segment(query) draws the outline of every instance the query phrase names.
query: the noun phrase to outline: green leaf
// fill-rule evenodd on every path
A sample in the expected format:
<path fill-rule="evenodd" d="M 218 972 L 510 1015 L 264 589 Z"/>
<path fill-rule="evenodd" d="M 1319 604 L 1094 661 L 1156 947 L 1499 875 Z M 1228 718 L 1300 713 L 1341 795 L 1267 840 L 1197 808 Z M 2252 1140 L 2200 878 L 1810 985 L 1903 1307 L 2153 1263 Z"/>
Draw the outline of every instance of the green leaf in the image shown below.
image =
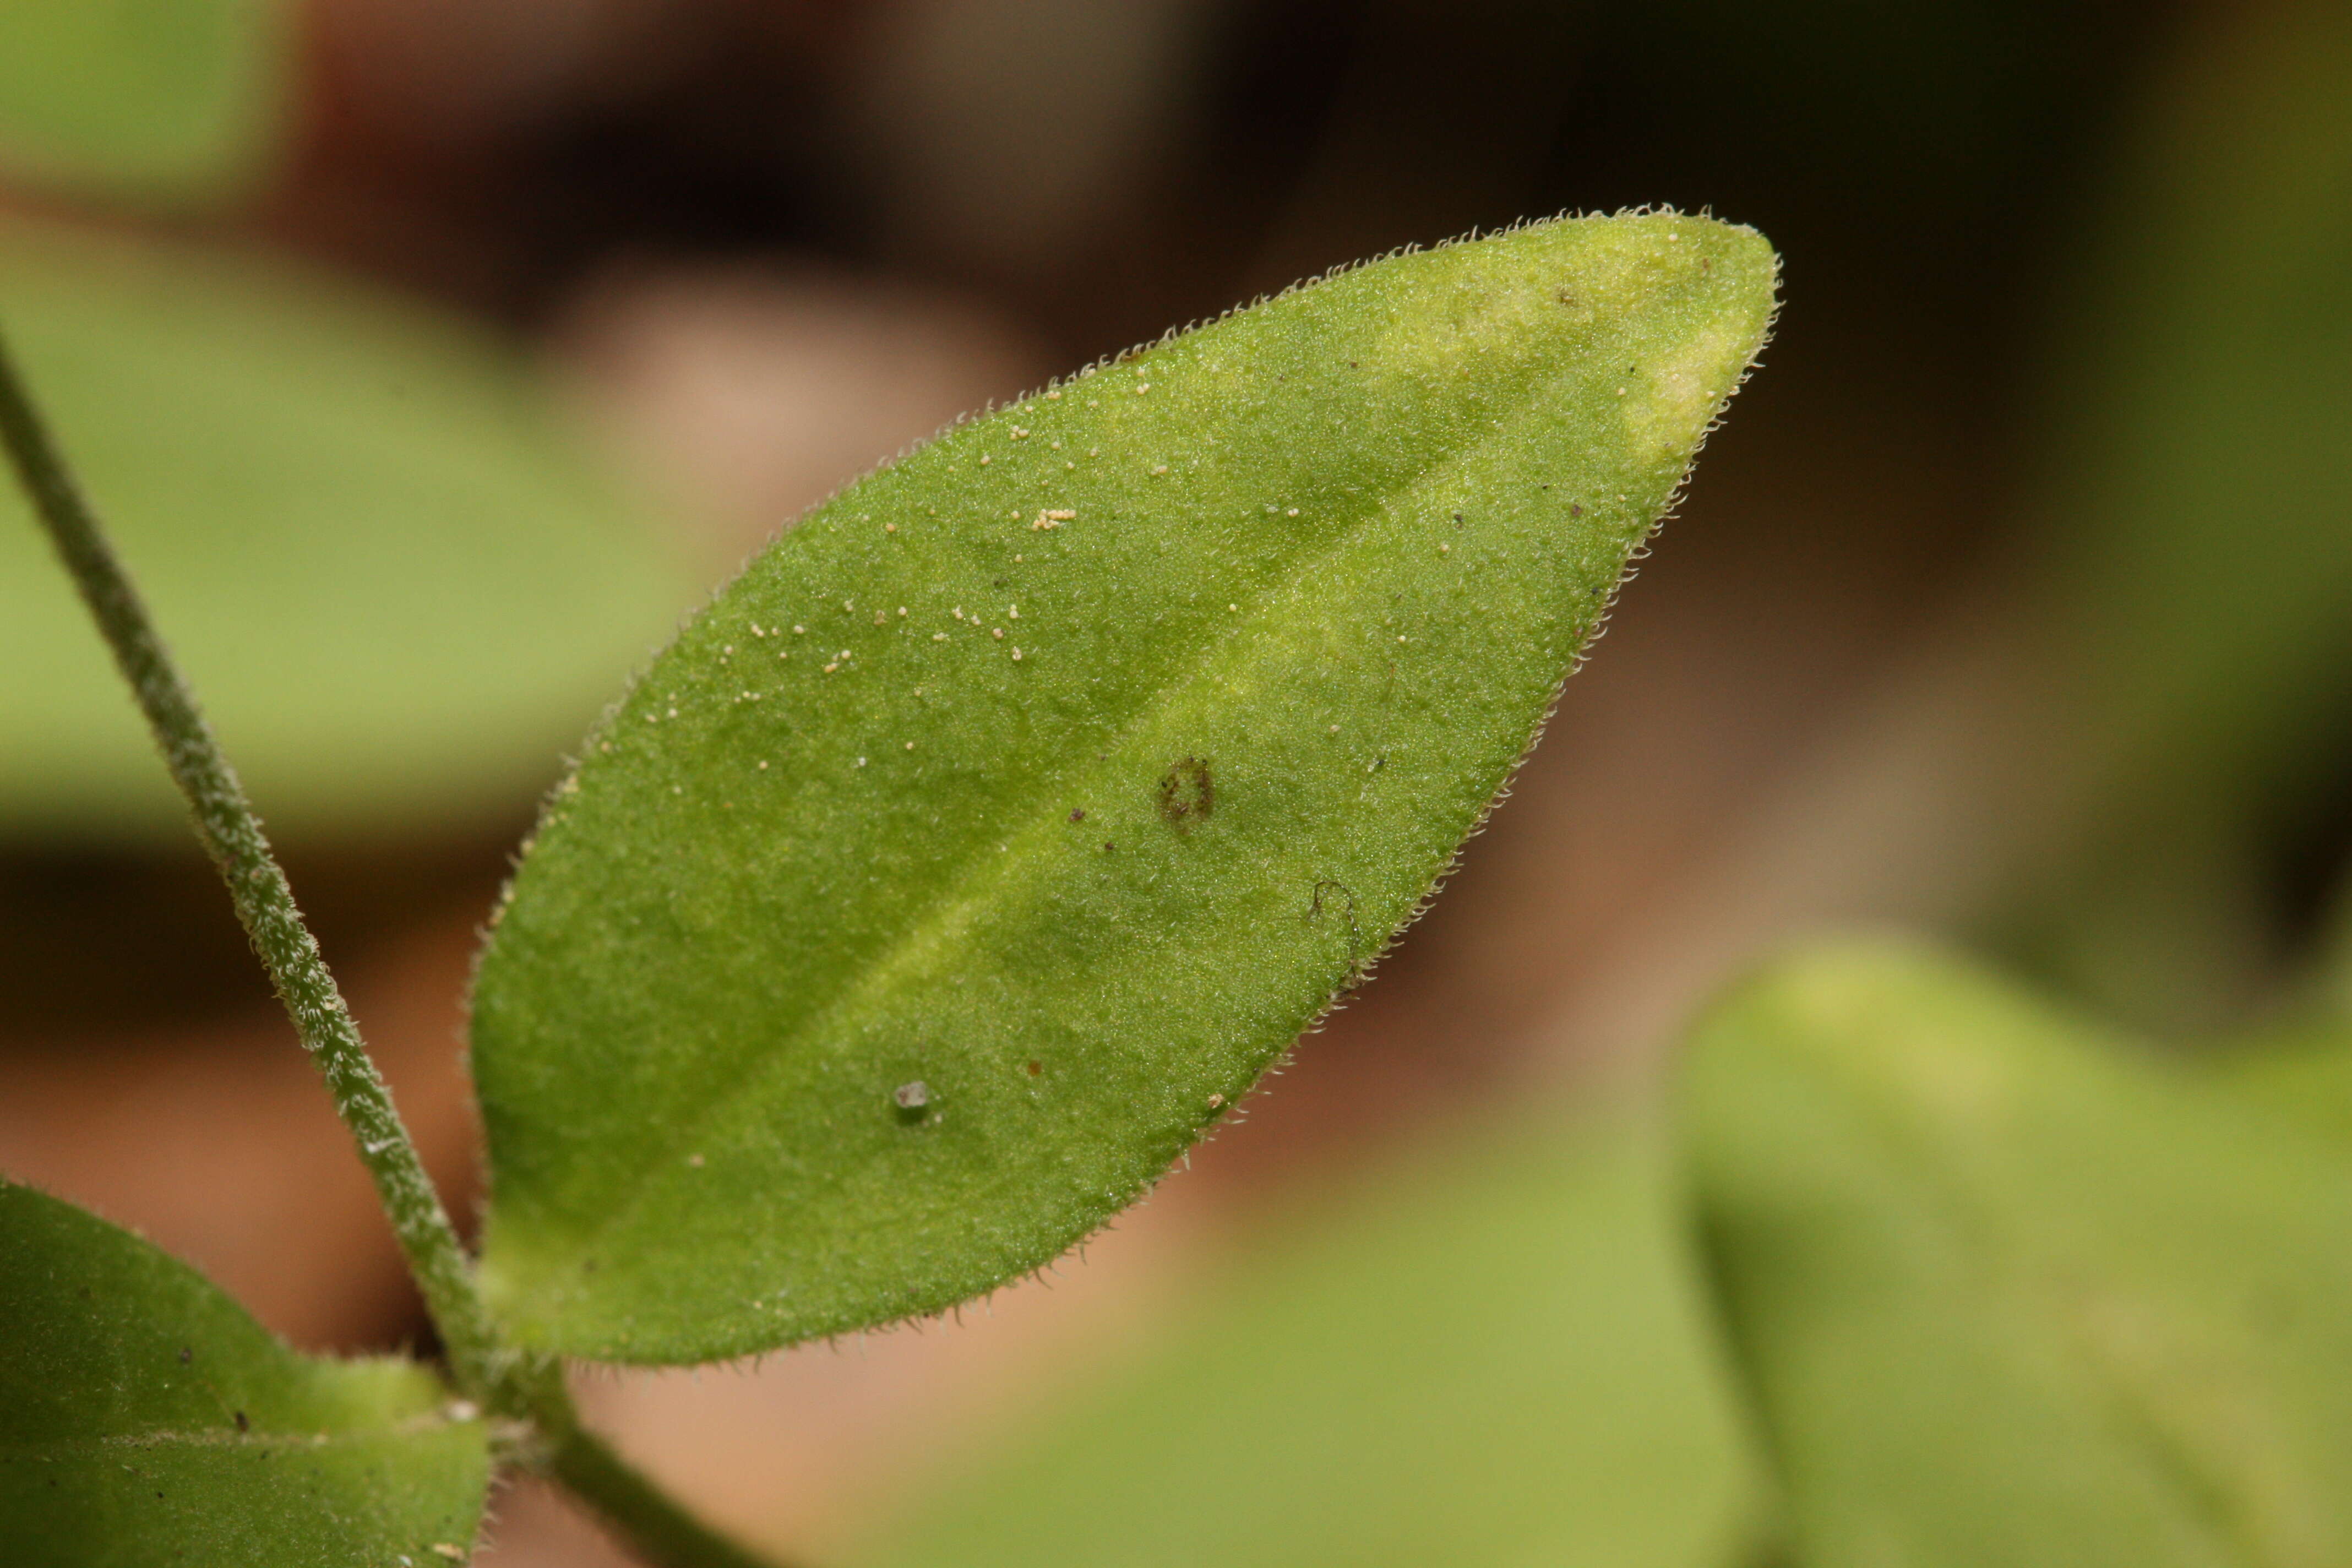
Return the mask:
<path fill-rule="evenodd" d="M 513 809 L 557 773 L 556 756 L 690 600 L 683 570 L 594 483 L 522 364 L 439 314 L 293 269 L 229 254 L 115 240 L 11 221 L 0 225 L 0 323 L 264 814 L 279 828 L 313 831 L 364 822 L 373 832 Z M 82 606 L 12 486 L 0 511 L 0 823 L 14 831 L 183 837 L 184 813 Z"/>
<path fill-rule="evenodd" d="M 12 178 L 79 191 L 174 202 L 219 195 L 253 178 L 279 146 L 291 97 L 292 13 L 285 0 L 8 0 L 0 5 L 0 167 Z"/>
<path fill-rule="evenodd" d="M 479 969 L 473 1038 L 493 1171 L 483 1278 L 495 1307 L 527 1344 L 637 1363 L 712 1359 L 947 1307 L 1046 1262 L 1137 1195 L 1322 1012 L 1417 908 L 1508 774 L 1766 329 L 1775 261 L 1753 232 L 1665 214 L 1558 221 L 1360 268 L 1081 375 L 942 439 L 843 493 L 758 559 L 636 685 L 551 806 Z"/>
<path fill-rule="evenodd" d="M 2029 1000 L 1958 961 L 1900 949 L 1856 945 L 1796 959 L 1735 994 L 1700 1029 L 1689 1076 L 1697 1185 L 1729 1317 L 1786 1479 L 1802 1561 L 1814 1568 L 1879 1563 L 2158 1568 L 2167 1564 L 2325 1564 L 2352 1560 L 2352 1166 L 2336 1149 L 2262 1115 L 2200 1075 Z"/>
<path fill-rule="evenodd" d="M 0 1532 L 9 1561 L 51 1568 L 142 1568 L 160 1563 L 223 1568 L 425 1565 L 471 1547 L 488 1481 L 486 1427 L 421 1367 L 401 1361 L 332 1362 L 296 1355 L 195 1272 L 128 1233 L 26 1186 L 0 1184 Z"/>
<path fill-rule="evenodd" d="M 2210 1064 L 2221 1084 L 2245 1097 L 2262 1111 L 2331 1142 L 2347 1154 L 2352 1154 L 2352 1022 L 2332 1017 L 2302 1022 L 2221 1050 Z"/>
<path fill-rule="evenodd" d="M 1555 1568 L 1732 1568 L 1750 1563 L 1764 1493 L 1695 1289 L 1660 1151 L 1649 1129 L 1617 1121 L 1580 1126 L 1551 1114 L 1455 1129 L 1450 1145 L 1395 1163 L 1339 1201 L 1324 1201 L 1260 1228 L 1241 1259 L 1132 1367 L 1087 1373 L 1087 1391 L 1030 1429 L 982 1435 L 984 1458 L 849 1562 L 884 1568 L 1087 1565 L 1096 1568 L 1540 1563 Z"/>

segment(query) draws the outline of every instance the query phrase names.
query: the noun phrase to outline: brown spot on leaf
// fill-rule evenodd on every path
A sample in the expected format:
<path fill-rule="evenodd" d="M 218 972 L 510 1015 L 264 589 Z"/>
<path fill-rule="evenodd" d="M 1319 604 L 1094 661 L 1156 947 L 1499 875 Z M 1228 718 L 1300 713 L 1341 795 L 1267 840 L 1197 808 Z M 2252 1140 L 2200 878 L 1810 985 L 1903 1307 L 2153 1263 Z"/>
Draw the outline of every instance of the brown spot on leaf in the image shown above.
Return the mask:
<path fill-rule="evenodd" d="M 1160 780 L 1157 791 L 1160 814 L 1168 824 L 1180 833 L 1189 832 L 1193 825 L 1213 816 L 1214 805 L 1214 786 L 1210 764 L 1202 759 L 1188 756 L 1176 763 Z"/>

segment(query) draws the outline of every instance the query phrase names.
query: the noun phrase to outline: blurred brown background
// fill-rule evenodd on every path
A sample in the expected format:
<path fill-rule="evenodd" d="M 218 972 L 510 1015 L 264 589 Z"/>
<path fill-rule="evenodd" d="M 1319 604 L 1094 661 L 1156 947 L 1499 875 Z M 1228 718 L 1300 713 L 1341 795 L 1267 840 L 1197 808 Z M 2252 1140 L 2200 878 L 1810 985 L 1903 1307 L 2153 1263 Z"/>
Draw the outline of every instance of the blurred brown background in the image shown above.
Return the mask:
<path fill-rule="evenodd" d="M 1020 1409 L 1142 1341 L 1189 1265 L 1289 1183 L 1331 1180 L 1449 1109 L 1643 1069 L 1695 1001 L 1747 956 L 1825 920 L 1978 917 L 2028 806 L 1976 778 L 2017 762 L 2011 579 L 2054 329 L 2135 107 L 2198 59 L 2196 6 L 1937 0 L 1906 5 L 1257 0 L 313 0 L 301 11 L 292 145 L 262 187 L 224 213 L 142 222 L 269 242 L 456 307 L 529 342 L 650 509 L 673 522 L 714 581 L 799 509 L 962 411 L 1333 264 L 1532 215 L 1673 203 L 1759 226 L 1784 254 L 1786 306 L 1776 342 L 1524 774 L 1433 912 L 1343 1013 L 1154 1199 L 1076 1261 L 954 1323 L 773 1357 L 757 1369 L 592 1383 L 583 1396 L 629 1450 L 750 1538 L 819 1556 Z M 86 1203 L 200 1265 L 298 1344 L 335 1349 L 422 1344 L 428 1333 L 354 1159 L 194 851 L 26 837 L 0 851 L 0 1167 Z M 519 797 L 498 824 L 289 843 L 294 881 L 457 1210 L 476 1186 L 459 1035 L 468 952 L 532 804 Z M 2309 940 L 2352 827 L 2352 800 L 2316 788 L 2278 813 L 2255 942 L 2227 984 L 2253 994 Z M 550 1500 L 509 1493 L 492 1562 L 597 1563 L 606 1549 Z"/>

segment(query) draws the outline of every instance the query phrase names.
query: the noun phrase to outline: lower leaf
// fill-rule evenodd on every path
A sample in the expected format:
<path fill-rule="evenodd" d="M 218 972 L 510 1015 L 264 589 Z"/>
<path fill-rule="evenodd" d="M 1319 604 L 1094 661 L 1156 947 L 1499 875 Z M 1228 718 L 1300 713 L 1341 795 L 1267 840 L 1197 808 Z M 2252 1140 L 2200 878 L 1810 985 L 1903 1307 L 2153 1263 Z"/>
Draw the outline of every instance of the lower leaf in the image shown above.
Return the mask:
<path fill-rule="evenodd" d="M 341 1363 L 297 1355 L 198 1274 L 131 1234 L 29 1187 L 0 1184 L 0 1557 L 45 1568 L 141 1568 L 156 1563 L 245 1568 L 436 1564 L 468 1555 L 483 1507 L 490 1468 L 485 1424 L 421 1366 L 391 1359 Z"/>

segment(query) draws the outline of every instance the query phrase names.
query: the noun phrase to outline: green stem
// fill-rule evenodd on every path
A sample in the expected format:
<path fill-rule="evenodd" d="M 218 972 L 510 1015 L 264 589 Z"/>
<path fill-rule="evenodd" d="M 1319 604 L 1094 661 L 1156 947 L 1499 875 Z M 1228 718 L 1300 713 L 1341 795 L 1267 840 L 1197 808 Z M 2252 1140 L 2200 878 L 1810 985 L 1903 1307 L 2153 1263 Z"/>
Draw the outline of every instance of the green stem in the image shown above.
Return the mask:
<path fill-rule="evenodd" d="M 23 487 L 110 648 L 162 751 L 170 773 L 191 807 L 196 832 L 226 883 L 238 917 L 355 1141 L 446 1348 L 459 1388 L 488 1404 L 498 1383 L 496 1342 L 457 1237 L 361 1037 L 242 789 L 129 579 L 35 410 L 5 343 L 0 342 L 0 435 Z"/>
<path fill-rule="evenodd" d="M 658 1568 L 767 1568 L 766 1564 L 700 1525 L 580 1425 L 555 1364 L 520 1355 L 501 1343 L 478 1291 L 466 1254 L 246 796 L 136 592 L 37 414 L 4 341 L 0 341 L 0 439 L 34 508 L 110 648 L 192 812 L 196 832 L 226 882 L 237 915 L 355 1142 L 446 1349 L 457 1387 L 496 1414 L 534 1425 L 536 1464 L 578 1493 Z"/>
<path fill-rule="evenodd" d="M 594 1435 L 542 1405 L 539 1426 L 544 1445 L 531 1467 L 553 1479 L 588 1504 L 610 1530 L 647 1562 L 669 1568 L 773 1568 L 768 1560 L 751 1553 L 698 1521 Z M 569 1402 L 564 1400 L 563 1416 L 569 1416 Z"/>

